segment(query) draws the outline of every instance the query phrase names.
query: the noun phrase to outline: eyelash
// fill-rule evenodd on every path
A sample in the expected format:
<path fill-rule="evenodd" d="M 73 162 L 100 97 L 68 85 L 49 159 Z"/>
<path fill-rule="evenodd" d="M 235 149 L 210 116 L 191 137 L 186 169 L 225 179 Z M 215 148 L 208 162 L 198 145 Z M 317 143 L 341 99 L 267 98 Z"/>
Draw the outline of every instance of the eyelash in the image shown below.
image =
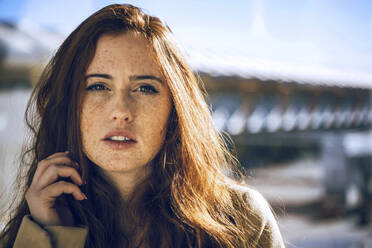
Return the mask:
<path fill-rule="evenodd" d="M 143 85 L 138 88 L 141 93 L 142 91 L 142 93 L 147 95 L 154 94 L 158 93 L 158 92 L 153 86 L 147 85 Z"/>
<path fill-rule="evenodd" d="M 107 89 L 108 89 L 105 85 L 97 83 L 95 84 L 93 84 L 87 87 L 86 90 L 89 91 L 101 91 Z"/>
<path fill-rule="evenodd" d="M 153 86 L 147 85 L 143 85 L 138 88 L 139 93 L 140 92 L 141 92 L 146 95 L 157 94 L 158 92 Z M 104 85 L 105 84 L 96 83 L 91 85 L 86 88 L 87 91 L 94 91 L 111 90 Z"/>

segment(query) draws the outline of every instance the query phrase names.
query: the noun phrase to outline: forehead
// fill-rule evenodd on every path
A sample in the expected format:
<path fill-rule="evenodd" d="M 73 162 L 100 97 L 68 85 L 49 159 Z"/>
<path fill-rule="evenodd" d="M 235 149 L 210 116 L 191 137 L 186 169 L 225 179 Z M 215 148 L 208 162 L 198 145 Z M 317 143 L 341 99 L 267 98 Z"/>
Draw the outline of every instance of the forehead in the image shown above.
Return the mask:
<path fill-rule="evenodd" d="M 88 67 L 88 71 L 92 70 L 113 69 L 123 69 L 152 71 L 158 75 L 160 72 L 160 68 L 153 55 L 153 51 L 148 41 L 141 35 L 131 31 L 120 34 L 107 34 L 103 35 L 98 39 L 93 59 Z"/>

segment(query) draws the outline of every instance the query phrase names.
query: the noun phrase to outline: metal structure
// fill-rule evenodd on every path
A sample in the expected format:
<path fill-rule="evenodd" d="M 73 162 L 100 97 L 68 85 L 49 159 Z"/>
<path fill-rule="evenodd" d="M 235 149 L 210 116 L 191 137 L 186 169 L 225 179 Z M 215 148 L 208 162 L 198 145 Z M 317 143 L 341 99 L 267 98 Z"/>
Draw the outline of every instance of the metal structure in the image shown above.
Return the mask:
<path fill-rule="evenodd" d="M 249 168 L 282 159 L 290 159 L 307 150 L 317 150 L 324 169 L 325 180 L 324 185 L 326 194 L 324 198 L 325 215 L 339 214 L 344 212 L 347 204 L 347 192 L 350 185 L 355 184 L 359 189 L 360 224 L 368 223 L 371 204 L 370 199 L 372 194 L 367 186 L 371 183 L 372 167 L 372 76 L 369 84 L 368 77 L 362 76 L 359 81 L 337 81 L 324 77 L 323 82 L 320 75 L 314 75 L 320 81 L 314 79 L 295 81 L 299 78 L 287 75 L 280 79 L 275 73 L 259 76 L 259 72 L 249 71 L 243 72 L 230 66 L 226 66 L 226 72 L 220 64 L 219 71 L 198 70 L 200 75 L 205 84 L 210 97 L 210 102 L 216 127 L 221 131 L 229 133 L 235 142 L 242 165 Z M 342 77 L 341 73 L 334 78 Z"/>

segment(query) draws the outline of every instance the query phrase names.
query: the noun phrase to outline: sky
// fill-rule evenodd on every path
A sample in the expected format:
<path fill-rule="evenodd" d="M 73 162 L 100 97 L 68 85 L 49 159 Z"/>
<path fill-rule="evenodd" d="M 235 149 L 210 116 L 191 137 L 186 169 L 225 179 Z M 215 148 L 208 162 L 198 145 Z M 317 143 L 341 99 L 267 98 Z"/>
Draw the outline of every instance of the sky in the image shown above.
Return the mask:
<path fill-rule="evenodd" d="M 171 27 L 176 37 L 186 49 L 214 53 L 224 53 L 234 56 L 252 58 L 265 61 L 272 61 L 278 64 L 282 63 L 331 68 L 341 71 L 349 71 L 356 73 L 372 74 L 372 1 L 368 0 L 235 0 L 228 1 L 210 0 L 199 1 L 195 0 L 181 1 L 163 0 L 138 0 L 126 2 L 143 8 L 147 13 L 155 15 L 162 19 Z M 57 31 L 67 36 L 77 25 L 91 14 L 114 1 L 82 0 L 78 1 L 70 0 L 59 1 L 41 0 L 0 0 L 0 19 L 16 21 L 20 27 L 26 30 L 41 27 Z"/>

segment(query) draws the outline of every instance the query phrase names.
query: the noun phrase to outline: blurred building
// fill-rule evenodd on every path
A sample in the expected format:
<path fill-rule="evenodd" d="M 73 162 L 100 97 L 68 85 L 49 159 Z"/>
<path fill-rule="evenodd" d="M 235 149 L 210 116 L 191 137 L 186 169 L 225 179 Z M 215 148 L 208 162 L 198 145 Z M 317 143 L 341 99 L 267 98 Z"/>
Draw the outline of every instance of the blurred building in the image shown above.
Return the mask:
<path fill-rule="evenodd" d="M 0 88 L 29 87 L 30 85 L 35 83 L 43 68 L 58 45 L 64 38 L 62 35 L 52 30 L 43 29 L 33 30 L 20 30 L 16 24 L 4 21 L 0 21 Z"/>
<path fill-rule="evenodd" d="M 240 161 L 244 167 L 251 168 L 298 158 L 307 153 L 311 153 L 319 158 L 323 166 L 325 176 L 324 215 L 338 215 L 343 213 L 348 205 L 346 197 L 348 189 L 352 184 L 357 187 L 358 201 L 357 205 L 361 208 L 360 215 L 360 223 L 367 223 L 369 218 L 369 212 L 372 207 L 370 200 L 371 194 L 370 190 L 372 170 L 372 79 L 357 74 L 352 75 L 339 71 L 316 70 L 302 66 L 301 70 L 295 67 L 280 71 L 266 63 L 256 64 L 248 59 L 237 56 L 235 61 L 215 53 L 213 59 L 208 60 L 203 53 L 197 54 L 196 58 L 204 58 L 198 70 L 201 77 L 205 84 L 210 97 L 210 102 L 216 127 L 221 131 L 230 134 L 235 142 Z M 204 61 L 211 61 L 210 65 Z"/>

